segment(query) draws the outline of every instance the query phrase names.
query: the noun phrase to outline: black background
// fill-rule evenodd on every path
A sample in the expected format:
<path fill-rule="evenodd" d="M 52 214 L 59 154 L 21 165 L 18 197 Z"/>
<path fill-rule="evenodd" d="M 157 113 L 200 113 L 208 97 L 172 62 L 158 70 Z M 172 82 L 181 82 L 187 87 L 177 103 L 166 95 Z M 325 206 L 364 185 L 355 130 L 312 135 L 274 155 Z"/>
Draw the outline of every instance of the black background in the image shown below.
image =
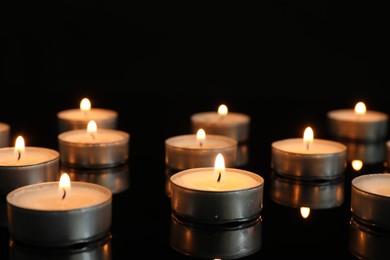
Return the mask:
<path fill-rule="evenodd" d="M 164 140 L 169 137 L 190 132 L 190 115 L 196 112 L 215 110 L 221 102 L 227 104 L 230 110 L 249 114 L 251 118 L 251 134 L 249 142 L 249 163 L 242 167 L 255 172 L 266 178 L 263 217 L 263 244 L 261 250 L 248 258 L 276 259 L 313 257 L 354 259 L 348 249 L 349 197 L 349 182 L 355 174 L 350 168 L 346 170 L 345 201 L 341 207 L 312 213 L 308 220 L 301 219 L 297 210 L 278 205 L 269 199 L 270 155 L 271 142 L 281 139 L 301 136 L 305 127 L 311 124 L 318 138 L 328 138 L 326 112 L 332 109 L 352 108 L 357 101 L 363 100 L 369 109 L 390 112 L 387 98 L 384 94 L 388 81 L 385 72 L 385 31 L 380 7 L 369 3 L 329 1 L 282 1 L 262 2 L 251 5 L 233 3 L 216 5 L 176 4 L 131 4 L 118 1 L 64 1 L 59 5 L 33 2 L 12 4 L 1 9 L 0 77 L 1 83 L 0 121 L 11 124 L 13 140 L 19 133 L 25 137 L 26 145 L 47 147 L 57 149 L 57 128 L 56 113 L 64 109 L 78 107 L 82 97 L 89 97 L 93 106 L 113 109 L 119 112 L 119 129 L 130 132 L 129 186 L 127 190 L 114 196 L 112 235 L 112 259 L 121 259 L 151 254 L 174 259 L 190 258 L 173 250 L 169 244 L 171 208 L 165 190 Z M 8 234 L 4 227 L 1 231 L 1 260 L 9 257 Z M 363 169 L 363 173 L 385 170 L 379 167 Z"/>

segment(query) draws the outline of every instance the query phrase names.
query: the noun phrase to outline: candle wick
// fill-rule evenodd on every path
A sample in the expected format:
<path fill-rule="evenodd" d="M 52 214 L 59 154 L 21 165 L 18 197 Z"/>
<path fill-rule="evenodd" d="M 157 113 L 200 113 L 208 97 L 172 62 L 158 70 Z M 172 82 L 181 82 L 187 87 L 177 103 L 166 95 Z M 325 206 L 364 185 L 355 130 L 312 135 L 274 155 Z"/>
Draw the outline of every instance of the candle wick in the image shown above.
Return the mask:
<path fill-rule="evenodd" d="M 201 148 L 203 146 L 203 142 L 200 141 L 199 144 Z"/>
<path fill-rule="evenodd" d="M 307 152 L 309 149 L 310 144 L 311 143 L 307 142 L 306 146 Z"/>
<path fill-rule="evenodd" d="M 91 134 L 93 140 L 94 139 L 95 141 L 95 136 L 92 132 Z"/>
<path fill-rule="evenodd" d="M 18 155 L 17 160 L 20 160 L 21 156 L 21 152 L 19 151 L 18 150 Z"/>
<path fill-rule="evenodd" d="M 66 197 L 66 189 L 63 189 L 63 193 L 62 200 Z"/>
<path fill-rule="evenodd" d="M 220 182 L 221 178 L 221 171 L 217 172 L 219 173 L 218 177 L 217 182 Z"/>

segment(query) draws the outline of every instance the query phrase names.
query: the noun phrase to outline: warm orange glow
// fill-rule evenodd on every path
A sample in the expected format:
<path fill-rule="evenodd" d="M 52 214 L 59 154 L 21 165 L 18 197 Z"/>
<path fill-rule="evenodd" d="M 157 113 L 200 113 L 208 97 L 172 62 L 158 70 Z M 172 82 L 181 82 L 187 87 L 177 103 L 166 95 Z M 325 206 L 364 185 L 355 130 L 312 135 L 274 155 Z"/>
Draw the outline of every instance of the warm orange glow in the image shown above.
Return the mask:
<path fill-rule="evenodd" d="M 227 115 L 228 113 L 228 109 L 226 105 L 222 104 L 221 104 L 218 109 L 218 114 L 221 116 Z"/>
<path fill-rule="evenodd" d="M 366 105 L 362 102 L 358 102 L 355 106 L 355 110 L 354 108 L 355 113 L 360 115 L 361 114 L 365 114 L 366 112 Z"/>
<path fill-rule="evenodd" d="M 313 142 L 314 138 L 314 133 L 311 127 L 307 127 L 304 132 L 303 139 L 305 144 L 307 148 L 308 150 L 310 145 Z"/>
<path fill-rule="evenodd" d="M 64 172 L 65 173 L 62 173 L 60 178 L 59 185 L 59 190 L 60 196 L 64 199 L 68 196 L 70 195 L 71 185 L 71 183 L 70 178 L 68 174 Z"/>
<path fill-rule="evenodd" d="M 83 111 L 89 111 L 91 108 L 91 103 L 89 99 L 87 98 L 83 98 L 80 103 L 80 109 Z"/>
<path fill-rule="evenodd" d="M 202 146 L 203 145 L 206 138 L 206 134 L 204 130 L 205 129 L 200 128 L 197 132 L 197 133 L 196 137 L 199 142 L 200 146 Z"/>
<path fill-rule="evenodd" d="M 22 136 L 18 136 L 16 139 L 15 143 L 15 147 L 14 150 L 18 160 L 19 159 L 20 159 L 22 154 L 24 153 L 25 149 L 25 144 L 24 140 Z"/>
<path fill-rule="evenodd" d="M 310 208 L 308 207 L 301 207 L 300 210 L 301 216 L 306 219 L 310 214 Z"/>
<path fill-rule="evenodd" d="M 363 162 L 360 160 L 352 160 L 351 163 L 352 168 L 356 171 L 362 170 L 361 169 L 363 166 Z"/>
<path fill-rule="evenodd" d="M 223 180 L 225 177 L 225 164 L 224 159 L 221 153 L 219 153 L 216 157 L 214 169 L 214 173 L 218 182 Z"/>
<path fill-rule="evenodd" d="M 95 121 L 94 120 L 90 120 L 88 123 L 87 128 L 88 133 L 95 133 L 97 130 L 97 125 Z"/>

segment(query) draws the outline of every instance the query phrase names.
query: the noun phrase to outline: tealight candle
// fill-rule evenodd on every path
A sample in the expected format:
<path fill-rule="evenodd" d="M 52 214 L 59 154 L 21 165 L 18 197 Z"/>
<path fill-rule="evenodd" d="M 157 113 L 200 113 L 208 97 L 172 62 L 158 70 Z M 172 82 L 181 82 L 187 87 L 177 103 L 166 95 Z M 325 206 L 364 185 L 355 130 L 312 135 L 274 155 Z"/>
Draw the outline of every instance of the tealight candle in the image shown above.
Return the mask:
<path fill-rule="evenodd" d="M 171 137 L 165 140 L 165 162 L 167 166 L 173 169 L 178 170 L 200 167 L 209 167 L 213 166 L 217 154 L 219 153 L 223 154 L 225 161 L 225 165 L 228 167 L 237 167 L 237 141 L 231 137 L 209 134 L 206 135 L 205 129 L 199 129 L 196 134 L 190 134 Z"/>
<path fill-rule="evenodd" d="M 81 129 L 71 130 L 63 132 L 58 135 L 58 142 L 60 155 L 60 160 L 62 164 L 76 167 L 93 168 L 117 166 L 123 164 L 127 161 L 129 152 L 129 143 L 130 135 L 126 132 L 114 129 L 97 129 L 97 124 L 92 119 L 88 124 L 87 129 Z"/>
<path fill-rule="evenodd" d="M 245 142 L 249 139 L 250 131 L 250 123 L 251 119 L 250 116 L 242 113 L 234 112 L 229 112 L 226 105 L 223 104 L 219 106 L 218 111 L 213 111 L 196 113 L 191 116 L 191 128 L 194 133 L 200 128 L 204 129 L 207 133 L 211 134 L 215 134 L 228 136 L 234 138 L 240 143 Z"/>
<path fill-rule="evenodd" d="M 12 190 L 21 186 L 46 181 L 53 181 L 58 178 L 59 166 L 59 158 L 60 156 L 58 151 L 47 148 L 26 146 L 22 136 L 18 136 L 15 143 L 15 147 L 4 147 L 0 148 L 0 194 L 5 195 Z"/>
<path fill-rule="evenodd" d="M 272 143 L 271 166 L 275 172 L 285 176 L 301 179 L 332 179 L 342 177 L 347 164 L 346 157 L 346 146 L 343 144 L 335 141 L 320 139 L 314 139 L 314 134 L 312 128 L 309 127 L 305 129 L 303 140 L 302 138 L 292 138 L 276 141 Z"/>
<path fill-rule="evenodd" d="M 0 122 L 0 147 L 8 147 L 10 144 L 10 125 L 6 123 Z"/>
<path fill-rule="evenodd" d="M 37 183 L 17 188 L 7 195 L 8 223 L 8 229 L 13 240 L 23 242 L 27 244 L 48 247 L 60 247 L 74 245 L 88 242 L 96 240 L 108 234 L 111 226 L 112 212 L 112 192 L 107 188 L 97 184 L 86 182 L 70 182 L 69 176 L 64 172 L 59 181 Z"/>
<path fill-rule="evenodd" d="M 367 110 L 365 104 L 362 102 L 358 102 L 353 109 L 341 109 L 330 111 L 327 114 L 329 129 L 330 133 L 335 137 L 362 141 L 376 141 L 383 140 L 386 138 L 388 126 L 388 115 L 382 112 L 371 110 Z"/>
<path fill-rule="evenodd" d="M 90 120 L 94 120 L 98 124 L 99 128 L 114 129 L 118 128 L 117 127 L 118 114 L 116 111 L 108 109 L 91 107 L 91 101 L 87 98 L 83 98 L 80 103 L 80 108 L 69 109 L 61 111 L 57 113 L 58 127 L 59 133 L 66 131 L 78 129 L 86 129 L 88 124 Z"/>
<path fill-rule="evenodd" d="M 352 180 L 351 201 L 351 211 L 354 216 L 369 226 L 374 226 L 383 228 L 389 231 L 390 229 L 390 173 L 375 173 L 373 174 L 367 174 L 356 177 Z"/>
<path fill-rule="evenodd" d="M 196 222 L 205 223 L 226 223 L 247 221 L 259 215 L 263 205 L 263 199 L 264 179 L 259 175 L 252 172 L 234 168 L 225 168 L 222 154 L 217 154 L 214 167 L 202 167 L 189 169 L 178 172 L 170 177 L 171 189 L 171 203 L 173 212 L 179 216 Z"/>

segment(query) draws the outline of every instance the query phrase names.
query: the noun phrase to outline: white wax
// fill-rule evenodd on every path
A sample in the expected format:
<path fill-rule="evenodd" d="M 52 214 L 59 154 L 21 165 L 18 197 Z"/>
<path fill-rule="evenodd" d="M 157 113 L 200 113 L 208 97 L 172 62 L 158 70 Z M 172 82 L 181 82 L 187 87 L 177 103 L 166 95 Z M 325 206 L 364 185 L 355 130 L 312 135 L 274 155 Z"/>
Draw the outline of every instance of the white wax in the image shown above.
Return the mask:
<path fill-rule="evenodd" d="M 99 108 L 92 108 L 88 111 L 83 111 L 80 109 L 70 109 L 58 112 L 57 117 L 62 119 L 65 120 L 84 121 L 88 121 L 93 120 L 98 121 L 112 119 L 117 117 L 117 112 L 112 110 Z"/>
<path fill-rule="evenodd" d="M 390 197 L 390 174 L 384 174 L 370 174 L 359 176 L 359 178 L 355 178 L 353 182 L 353 185 L 358 188 L 369 193 L 375 194 L 383 196 Z"/>
<path fill-rule="evenodd" d="M 25 147 L 25 151 L 21 155 L 20 160 L 17 159 L 17 155 L 14 150 L 14 147 L 4 147 L 0 149 L 0 166 L 24 166 L 38 164 L 43 163 L 54 160 L 59 157 L 59 153 L 56 151 L 51 149 L 38 147 Z"/>
<path fill-rule="evenodd" d="M 63 200 L 62 198 L 63 192 L 58 188 L 59 182 L 46 182 L 42 183 L 29 185 L 18 188 L 9 193 L 6 200 L 11 204 L 18 207 L 27 209 L 47 211 L 56 210 L 60 211 L 78 209 L 90 207 L 98 205 L 110 200 L 112 195 L 110 190 L 106 188 L 96 184 L 85 182 L 72 182 L 71 189 L 67 194 Z"/>
<path fill-rule="evenodd" d="M 224 125 L 248 124 L 250 120 L 249 116 L 245 114 L 234 112 L 230 112 L 227 114 L 222 116 L 216 112 L 203 112 L 199 113 L 196 113 L 191 116 L 191 120 L 198 123 L 208 124 L 219 125 L 223 126 Z"/>
<path fill-rule="evenodd" d="M 225 168 L 225 175 L 223 179 L 219 182 L 217 182 L 213 167 L 206 167 L 204 168 L 195 168 L 179 172 L 171 176 L 172 182 L 177 185 L 185 188 L 204 191 L 233 191 L 247 189 L 259 186 L 263 184 L 262 177 L 253 173 L 246 171 L 238 169 L 230 168 Z"/>
<path fill-rule="evenodd" d="M 356 122 L 374 122 L 385 121 L 388 119 L 388 115 L 382 112 L 370 110 L 367 110 L 365 114 L 358 114 L 353 110 L 355 109 L 338 109 L 340 110 L 336 110 L 330 111 L 328 113 L 328 117 L 335 120 L 347 121 Z"/>
<path fill-rule="evenodd" d="M 90 133 L 85 129 L 78 129 L 66 131 L 58 135 L 58 137 L 61 141 L 70 143 L 89 144 L 106 144 L 126 141 L 129 137 L 128 133 L 119 130 L 111 129 L 98 129 L 94 134 Z"/>
<path fill-rule="evenodd" d="M 303 140 L 303 138 L 292 138 L 273 142 L 272 147 L 279 150 L 290 153 L 305 154 L 331 154 L 340 153 L 346 150 L 346 146 L 340 143 L 333 141 L 321 139 L 314 139 L 312 143 L 309 144 L 309 150 L 306 144 Z"/>
<path fill-rule="evenodd" d="M 189 134 L 187 135 L 183 135 L 172 137 L 166 139 L 166 144 L 172 147 L 187 149 L 218 149 L 231 147 L 237 145 L 237 141 L 235 139 L 228 137 L 210 134 L 206 135 L 206 139 L 201 141 L 202 145 L 201 146 L 196 134 Z"/>

